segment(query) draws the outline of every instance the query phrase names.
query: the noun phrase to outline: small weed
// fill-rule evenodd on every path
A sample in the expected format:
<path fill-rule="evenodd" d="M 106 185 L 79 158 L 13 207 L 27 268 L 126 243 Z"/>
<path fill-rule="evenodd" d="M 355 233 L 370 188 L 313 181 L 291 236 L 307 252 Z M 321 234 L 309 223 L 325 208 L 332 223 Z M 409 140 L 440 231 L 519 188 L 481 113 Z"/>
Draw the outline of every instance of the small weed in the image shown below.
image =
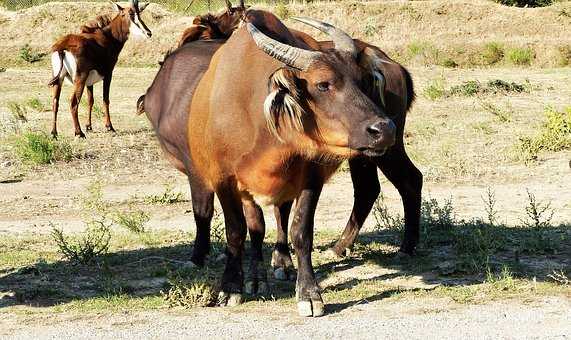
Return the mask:
<path fill-rule="evenodd" d="M 219 289 L 216 284 L 216 274 L 207 268 L 198 270 L 193 270 L 187 278 L 180 274 L 175 274 L 168 279 L 169 288 L 167 292 L 162 292 L 164 298 L 171 308 L 178 306 L 186 308 L 201 307 L 211 306 L 215 303 Z"/>
<path fill-rule="evenodd" d="M 29 44 L 26 44 L 20 49 L 19 53 L 19 57 L 23 60 L 29 63 L 33 63 L 37 62 L 41 60 L 47 55 L 46 53 L 38 52 L 34 52 L 30 46 Z"/>
<path fill-rule="evenodd" d="M 96 257 L 106 254 L 109 248 L 109 244 L 111 237 L 110 230 L 110 226 L 106 220 L 93 220 L 88 223 L 87 229 L 82 236 L 71 238 L 64 235 L 63 231 L 52 224 L 52 237 L 64 258 L 71 262 L 79 264 L 90 264 Z"/>
<path fill-rule="evenodd" d="M 373 209 L 373 215 L 375 219 L 376 223 L 374 228 L 376 231 L 385 230 L 389 230 L 402 231 L 404 223 L 404 221 L 402 217 L 398 215 L 391 215 L 384 201 L 384 196 L 381 194 L 374 204 Z"/>
<path fill-rule="evenodd" d="M 109 204 L 103 200 L 103 184 L 101 180 L 97 179 L 88 184 L 87 188 L 87 194 L 79 196 L 79 199 L 84 210 L 87 210 L 90 214 L 95 215 L 108 215 Z"/>
<path fill-rule="evenodd" d="M 448 57 L 444 58 L 439 62 L 439 65 L 444 67 L 451 68 L 455 68 L 459 66 L 454 60 Z"/>
<path fill-rule="evenodd" d="M 467 81 L 459 85 L 454 86 L 448 91 L 449 95 L 473 96 L 482 92 L 483 92 L 482 84 L 478 81 L 473 80 L 471 81 Z"/>
<path fill-rule="evenodd" d="M 489 187 L 488 186 L 485 196 L 482 196 L 482 199 L 485 205 L 485 210 L 487 217 L 488 223 L 492 226 L 496 224 L 497 220 L 498 212 L 496 208 L 496 203 L 495 192 Z"/>
<path fill-rule="evenodd" d="M 175 192 L 173 185 L 169 184 L 165 186 L 165 190 L 162 194 L 149 196 L 145 198 L 145 202 L 151 204 L 160 204 L 165 205 L 178 203 L 184 201 L 184 195 L 180 192 Z"/>
<path fill-rule="evenodd" d="M 564 286 L 568 286 L 571 285 L 571 281 L 567 276 L 563 270 L 553 270 L 553 272 L 552 273 L 547 275 L 547 277 L 556 283 Z"/>
<path fill-rule="evenodd" d="M 507 58 L 513 65 L 524 66 L 529 66 L 532 62 L 535 57 L 535 54 L 532 48 L 513 48 L 508 50 L 507 54 Z"/>
<path fill-rule="evenodd" d="M 571 65 L 571 46 L 562 46 L 558 48 L 559 54 L 559 56 L 558 65 L 563 67 Z M 571 14 L 568 15 L 571 17 Z"/>
<path fill-rule="evenodd" d="M 517 147 L 519 153 L 518 157 L 527 163 L 537 160 L 538 154 L 542 151 L 549 151 L 556 152 L 571 148 L 571 107 L 567 107 L 562 113 L 549 106 L 545 111 L 546 121 L 543 125 L 541 132 L 537 135 L 533 137 L 520 137 L 520 141 Z"/>
<path fill-rule="evenodd" d="M 28 122 L 27 116 L 28 112 L 26 106 L 23 105 L 16 102 L 9 102 L 8 105 L 8 109 L 15 120 L 20 122 L 24 122 L 24 123 Z"/>
<path fill-rule="evenodd" d="M 471 221 L 460 221 L 456 223 L 458 225 L 454 231 L 454 245 L 459 261 L 457 265 L 457 269 L 469 273 L 476 273 L 481 271 L 488 266 L 490 257 L 500 249 L 502 249 L 505 242 L 503 236 L 492 226 L 487 224 L 480 220 L 475 219 Z"/>
<path fill-rule="evenodd" d="M 102 108 L 98 103 L 94 102 L 92 109 L 92 113 L 94 117 L 98 118 L 102 118 L 104 116 L 104 112 Z M 88 109 L 88 105 L 87 100 L 83 101 L 82 100 L 82 105 L 87 113 Z"/>
<path fill-rule="evenodd" d="M 512 110 L 510 105 L 505 109 L 503 109 L 498 106 L 494 104 L 490 101 L 480 100 L 479 103 L 482 108 L 483 109 L 487 112 L 495 116 L 501 123 L 511 122 L 512 118 L 513 108 Z"/>
<path fill-rule="evenodd" d="M 490 42 L 485 45 L 482 54 L 483 63 L 486 65 L 491 65 L 501 62 L 504 57 L 504 49 L 502 45 L 498 43 L 494 42 Z"/>
<path fill-rule="evenodd" d="M 488 92 L 496 94 L 497 93 L 515 93 L 530 92 L 531 86 L 528 81 L 525 85 L 512 82 L 507 82 L 500 79 L 494 79 L 496 80 L 491 80 L 487 83 L 486 90 Z"/>
<path fill-rule="evenodd" d="M 426 65 L 437 65 L 441 64 L 441 54 L 439 50 L 435 46 L 428 42 L 415 41 L 406 46 L 406 54 L 409 60 L 416 60 Z"/>
<path fill-rule="evenodd" d="M 42 112 L 45 111 L 45 107 L 44 105 L 39 98 L 35 97 L 31 97 L 33 98 L 29 98 L 26 102 L 26 105 L 32 109 L 38 112 Z"/>
<path fill-rule="evenodd" d="M 454 222 L 455 218 L 454 214 L 454 210 L 451 199 L 447 200 L 441 205 L 439 204 L 437 200 L 432 198 L 428 200 L 423 200 L 421 207 L 420 226 L 421 238 L 423 241 L 425 246 L 429 248 L 442 242 L 447 242 L 451 239 L 452 235 L 451 233 L 454 226 Z"/>
<path fill-rule="evenodd" d="M 441 79 L 435 79 L 430 82 L 425 88 L 424 91 L 424 95 L 429 99 L 434 101 L 435 100 L 440 98 L 444 96 L 446 92 L 444 87 L 444 83 L 443 79 L 439 78 Z"/>
<path fill-rule="evenodd" d="M 550 203 L 542 203 L 537 201 L 534 194 L 527 190 L 528 199 L 528 203 L 525 209 L 526 216 L 521 221 L 524 227 L 539 229 L 545 228 L 550 226 L 554 213 Z"/>
<path fill-rule="evenodd" d="M 0 73 L 6 72 L 7 69 L 4 67 L 0 67 Z"/>
<path fill-rule="evenodd" d="M 512 272 L 508 266 L 504 265 L 500 273 L 498 274 L 493 273 L 490 268 L 487 269 L 485 282 L 493 287 L 490 287 L 498 291 L 510 291 L 517 290 L 518 286 L 516 280 L 515 280 Z"/>
<path fill-rule="evenodd" d="M 73 146 L 65 139 L 55 140 L 52 137 L 45 133 L 26 132 L 22 135 L 17 137 L 15 141 L 15 152 L 22 162 L 25 163 L 34 165 L 49 164 L 58 161 L 64 161 L 68 162 L 72 160 L 75 154 Z"/>
<path fill-rule="evenodd" d="M 140 234 L 146 231 L 144 226 L 150 219 L 150 215 L 142 210 L 137 209 L 125 212 L 117 212 L 114 214 L 113 221 L 120 226 L 125 228 L 130 231 L 134 233 Z"/>

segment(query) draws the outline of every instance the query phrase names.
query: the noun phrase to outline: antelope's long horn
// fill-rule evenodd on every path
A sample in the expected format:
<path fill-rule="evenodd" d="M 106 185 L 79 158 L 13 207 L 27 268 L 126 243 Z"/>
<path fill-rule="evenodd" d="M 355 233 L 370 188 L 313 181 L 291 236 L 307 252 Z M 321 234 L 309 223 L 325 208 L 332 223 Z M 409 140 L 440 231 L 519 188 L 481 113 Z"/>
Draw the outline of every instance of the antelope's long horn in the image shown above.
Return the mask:
<path fill-rule="evenodd" d="M 139 9 L 139 1 L 137 0 L 130 0 L 130 5 L 137 10 Z"/>
<path fill-rule="evenodd" d="M 244 0 L 240 0 L 240 7 L 244 9 L 245 9 L 245 5 Z"/>
<path fill-rule="evenodd" d="M 355 58 L 358 52 L 352 37 L 342 30 L 337 28 L 330 24 L 317 20 L 311 18 L 303 17 L 295 17 L 292 19 L 299 21 L 317 29 L 330 36 L 335 45 L 335 49 L 346 52 L 351 53 Z"/>
<path fill-rule="evenodd" d="M 229 11 L 232 7 L 232 4 L 229 0 L 225 0 L 226 6 Z"/>
<path fill-rule="evenodd" d="M 267 36 L 256 28 L 253 24 L 248 23 L 247 28 L 255 42 L 257 46 L 270 56 L 290 66 L 300 70 L 306 70 L 315 59 L 322 54 L 319 52 L 311 51 L 291 46 L 275 40 Z"/>

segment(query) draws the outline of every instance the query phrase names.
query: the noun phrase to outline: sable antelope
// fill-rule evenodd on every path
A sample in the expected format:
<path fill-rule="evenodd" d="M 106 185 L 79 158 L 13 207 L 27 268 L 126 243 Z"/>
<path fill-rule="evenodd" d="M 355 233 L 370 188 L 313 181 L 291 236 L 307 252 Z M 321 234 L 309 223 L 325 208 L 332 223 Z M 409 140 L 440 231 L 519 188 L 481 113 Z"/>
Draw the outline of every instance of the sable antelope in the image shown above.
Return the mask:
<path fill-rule="evenodd" d="M 66 80 L 74 85 L 74 90 L 71 99 L 71 113 L 75 130 L 75 135 L 84 138 L 85 136 L 81 129 L 78 118 L 78 109 L 84 88 L 87 87 L 88 105 L 88 117 L 86 127 L 87 132 L 92 130 L 91 117 L 93 102 L 93 85 L 103 79 L 103 95 L 105 122 L 106 130 L 114 132 L 109 113 L 109 95 L 112 73 L 120 53 L 131 32 L 132 33 L 149 39 L 153 35 L 139 16 L 149 4 L 145 3 L 140 6 L 138 0 L 131 0 L 130 5 L 124 8 L 112 1 L 117 13 L 113 18 L 111 14 L 100 16 L 94 21 L 82 26 L 81 33 L 67 35 L 59 39 L 52 47 L 52 61 L 53 77 L 49 83 L 53 88 L 53 120 L 52 135 L 57 138 L 57 116 L 61 91 L 64 80 Z"/>
<path fill-rule="evenodd" d="M 178 47 L 180 47 L 186 43 L 199 40 L 228 39 L 233 32 L 237 27 L 242 17 L 246 10 L 246 7 L 243 0 L 241 0 L 238 7 L 233 7 L 230 1 L 226 0 L 226 10 L 218 14 L 213 14 L 209 13 L 204 15 L 197 16 L 194 18 L 192 26 L 186 29 L 179 40 Z"/>

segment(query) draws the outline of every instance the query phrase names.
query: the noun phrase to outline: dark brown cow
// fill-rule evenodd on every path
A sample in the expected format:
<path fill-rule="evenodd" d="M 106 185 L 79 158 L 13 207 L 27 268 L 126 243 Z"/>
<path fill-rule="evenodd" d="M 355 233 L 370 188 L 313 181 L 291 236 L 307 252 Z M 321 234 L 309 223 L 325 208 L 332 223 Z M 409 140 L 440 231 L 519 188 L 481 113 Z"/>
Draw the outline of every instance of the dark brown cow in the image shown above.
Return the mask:
<path fill-rule="evenodd" d="M 243 211 L 255 206 L 255 196 L 273 205 L 280 205 L 294 199 L 298 202 L 292 226 L 292 240 L 298 259 L 297 291 L 298 309 L 301 315 L 318 316 L 323 314 L 324 306 L 311 263 L 311 252 L 313 244 L 313 217 L 322 186 L 334 172 L 342 160 L 363 154 L 370 156 L 381 155 L 395 143 L 396 127 L 383 111 L 360 88 L 371 79 L 371 74 L 360 66 L 375 61 L 369 54 L 359 54 L 351 37 L 336 28 L 324 24 L 323 30 L 332 36 L 335 48 L 324 51 L 310 51 L 308 45 L 296 37 L 271 14 L 263 13 L 264 20 L 258 22 L 273 37 L 266 36 L 251 23 L 247 25 L 250 34 L 244 29 L 238 29 L 227 42 L 215 54 L 208 69 L 193 94 L 188 125 L 188 132 L 191 161 L 191 190 L 209 197 L 216 192 L 224 211 L 227 240 L 227 262 L 222 281 L 223 304 L 234 304 L 240 302 L 243 284 L 242 256 L 248 222 Z M 250 21 L 257 25 L 256 17 L 248 15 Z M 274 25 L 270 31 L 269 22 Z"/>
<path fill-rule="evenodd" d="M 57 116 L 62 85 L 65 79 L 74 84 L 74 89 L 71 99 L 71 112 L 76 136 L 85 137 L 81 129 L 78 118 L 78 109 L 84 88 L 87 87 L 88 103 L 88 118 L 86 126 L 87 132 L 92 129 L 91 115 L 93 103 L 93 85 L 103 79 L 103 96 L 105 119 L 105 125 L 108 131 L 114 131 L 109 114 L 109 95 L 112 73 L 120 53 L 130 34 L 135 33 L 147 38 L 151 38 L 151 32 L 140 18 L 140 13 L 147 7 L 148 3 L 138 6 L 138 0 L 131 0 L 130 6 L 124 8 L 113 2 L 118 13 L 113 17 L 108 15 L 100 16 L 94 21 L 82 26 L 80 34 L 70 34 L 59 39 L 52 47 L 52 59 L 53 77 L 49 83 L 53 88 L 53 115 L 52 136 L 57 137 Z"/>
<path fill-rule="evenodd" d="M 243 0 L 241 0 L 238 7 L 233 7 L 230 1 L 226 0 L 226 10 L 218 14 L 214 14 L 208 13 L 204 15 L 196 16 L 193 21 L 193 25 L 186 29 L 179 40 L 178 47 L 180 47 L 186 43 L 199 40 L 228 39 L 233 32 L 237 27 L 246 10 L 246 7 Z"/>

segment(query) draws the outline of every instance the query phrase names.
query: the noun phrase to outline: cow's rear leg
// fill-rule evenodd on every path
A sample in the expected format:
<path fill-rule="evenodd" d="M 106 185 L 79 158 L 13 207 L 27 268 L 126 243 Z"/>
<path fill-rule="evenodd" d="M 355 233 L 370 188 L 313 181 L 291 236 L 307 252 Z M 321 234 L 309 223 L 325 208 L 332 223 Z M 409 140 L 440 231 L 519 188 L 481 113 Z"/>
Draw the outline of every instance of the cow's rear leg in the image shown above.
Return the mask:
<path fill-rule="evenodd" d="M 343 232 L 341 238 L 337 241 L 332 250 L 337 256 L 344 256 L 349 249 L 351 249 L 365 220 L 369 214 L 380 192 L 380 185 L 378 179 L 376 167 L 370 160 L 363 158 L 357 158 L 349 161 L 351 175 L 354 191 L 354 203 L 352 213 L 344 231 Z"/>
<path fill-rule="evenodd" d="M 61 91 L 63 83 L 63 79 L 59 79 L 58 82 L 53 85 L 53 89 L 52 108 L 53 116 L 52 129 L 51 133 L 53 137 L 53 138 L 57 138 L 58 133 L 57 132 L 57 118 L 59 107 L 59 101 L 61 93 Z"/>
<path fill-rule="evenodd" d="M 396 188 L 402 198 L 405 218 L 405 227 L 404 236 L 400 250 L 403 254 L 414 255 L 419 239 L 419 227 L 421 203 L 421 194 L 423 182 L 423 177 L 421 173 L 412 162 L 406 153 L 403 145 L 393 147 L 389 153 L 383 157 L 377 160 L 377 164 L 383 173 Z"/>
<path fill-rule="evenodd" d="M 242 200 L 239 195 L 235 184 L 232 180 L 219 186 L 216 191 L 218 197 L 224 213 L 225 221 L 227 243 L 226 254 L 226 264 L 222 279 L 221 290 L 218 300 L 218 305 L 223 306 L 232 306 L 242 303 L 242 294 L 244 279 L 242 264 L 247 228 L 246 219 L 244 215 Z"/>
<path fill-rule="evenodd" d="M 296 274 L 289 248 L 288 241 L 288 223 L 293 201 L 289 201 L 279 206 L 274 206 L 274 212 L 277 225 L 277 238 L 272 255 L 271 264 L 274 277 L 278 280 L 286 281 L 287 280 L 295 280 Z"/>
<path fill-rule="evenodd" d="M 205 262 L 205 259 L 210 250 L 210 226 L 214 211 L 214 192 L 204 184 L 202 180 L 194 176 L 189 176 L 189 182 L 190 182 L 193 211 L 197 230 L 195 240 L 191 261 L 198 266 L 203 266 Z"/>
<path fill-rule="evenodd" d="M 250 238 L 250 258 L 249 271 L 245 280 L 244 289 L 247 294 L 258 294 L 263 295 L 268 292 L 267 274 L 267 270 L 263 262 L 263 242 L 265 235 L 265 223 L 262 210 L 253 200 L 243 200 L 242 202 L 243 206 Z"/>
<path fill-rule="evenodd" d="M 92 84 L 91 86 L 86 86 L 87 97 L 88 109 L 87 120 L 86 127 L 86 131 L 92 131 L 92 110 L 94 103 L 93 88 Z"/>

